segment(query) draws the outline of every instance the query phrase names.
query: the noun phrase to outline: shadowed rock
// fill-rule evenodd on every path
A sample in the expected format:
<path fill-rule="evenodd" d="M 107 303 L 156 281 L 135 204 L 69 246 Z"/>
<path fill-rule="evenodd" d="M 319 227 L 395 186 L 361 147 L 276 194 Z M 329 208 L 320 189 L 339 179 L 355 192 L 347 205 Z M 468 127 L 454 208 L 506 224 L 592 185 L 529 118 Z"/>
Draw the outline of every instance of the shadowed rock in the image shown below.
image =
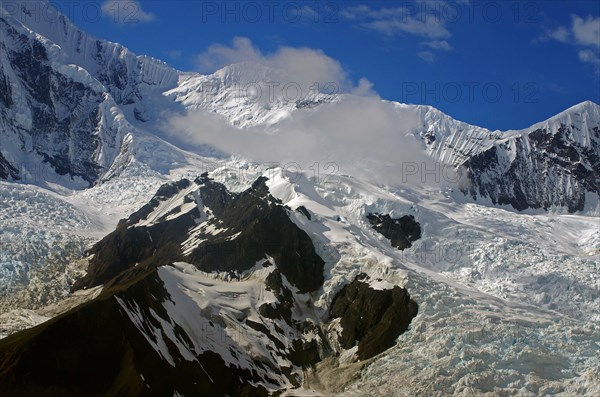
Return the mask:
<path fill-rule="evenodd" d="M 406 215 L 400 218 L 395 219 L 386 214 L 370 213 L 367 218 L 374 229 L 390 240 L 392 246 L 401 250 L 411 247 L 412 243 L 421 237 L 421 229 L 419 224 L 412 215 Z"/>
<path fill-rule="evenodd" d="M 214 182 L 207 177 L 201 177 L 192 182 L 185 180 L 164 185 L 160 188 L 150 202 L 126 219 L 119 222 L 116 230 L 97 243 L 88 253 L 94 255 L 90 262 L 88 274 L 74 285 L 74 290 L 92 287 L 106 283 L 121 272 L 138 264 L 158 266 L 178 261 L 184 261 L 195 265 L 198 269 L 209 272 L 239 272 L 248 270 L 267 255 L 273 258 L 281 273 L 302 292 L 315 291 L 322 286 L 324 262 L 317 254 L 309 236 L 290 220 L 287 208 L 269 194 L 266 178 L 261 177 L 247 190 L 238 194 L 231 193 L 221 184 Z M 198 244 L 188 253 L 181 251 L 182 243 L 190 238 L 193 229 L 202 217 L 201 210 L 197 207 L 190 211 L 177 216 L 183 204 L 197 200 L 201 201 L 202 211 L 209 209 L 213 217 L 206 224 L 223 231 L 217 236 L 209 232 L 197 234 Z M 147 219 L 160 204 L 174 199 L 181 191 L 190 187 L 193 183 L 197 185 L 196 191 L 188 194 L 168 215 L 152 223 L 143 225 L 138 223 Z"/>
<path fill-rule="evenodd" d="M 343 348 L 350 349 L 358 344 L 357 357 L 362 360 L 370 358 L 393 346 L 398 336 L 407 330 L 412 319 L 418 314 L 418 304 L 412 300 L 406 290 L 397 286 L 392 289 L 380 290 L 375 290 L 362 280 L 367 276 L 361 274 L 353 282 L 345 286 L 335 297 L 330 312 L 332 318 L 339 318 L 343 329 L 339 343 Z"/>

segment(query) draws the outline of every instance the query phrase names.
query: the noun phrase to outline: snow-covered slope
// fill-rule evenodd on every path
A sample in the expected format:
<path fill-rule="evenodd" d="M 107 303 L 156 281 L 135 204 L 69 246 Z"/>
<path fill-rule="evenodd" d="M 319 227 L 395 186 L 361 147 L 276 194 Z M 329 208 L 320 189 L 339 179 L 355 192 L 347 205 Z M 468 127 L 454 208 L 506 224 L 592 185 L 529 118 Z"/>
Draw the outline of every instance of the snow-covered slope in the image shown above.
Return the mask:
<path fill-rule="evenodd" d="M 545 210 L 555 207 L 564 207 L 570 212 L 587 210 L 599 214 L 600 180 L 600 106 L 590 101 L 586 101 L 570 108 L 546 121 L 537 124 L 507 139 L 500 140 L 491 147 L 466 160 L 463 164 L 471 182 L 470 187 L 463 189 L 474 197 L 488 198 L 495 204 L 509 204 L 519 210 L 530 208 L 541 208 Z"/>
<path fill-rule="evenodd" d="M 44 179 L 56 178 L 56 174 L 77 177 L 86 185 L 98 179 L 103 172 L 109 169 L 117 157 L 128 133 L 126 124 L 115 103 L 102 85 L 98 83 L 83 69 L 59 62 L 61 51 L 59 47 L 21 25 L 2 12 L 0 19 L 0 79 L 4 87 L 0 109 L 1 118 L 2 166 L 0 173 L 3 178 L 18 179 L 28 178 L 34 182 Z"/>
<path fill-rule="evenodd" d="M 61 196 L 37 187 L 0 182 L 0 314 L 15 308 L 36 309 L 65 298 L 75 278 L 81 277 L 81 272 L 71 267 L 71 263 L 81 258 L 89 244 L 102 236 L 103 232 L 94 215 L 65 201 Z"/>
<path fill-rule="evenodd" d="M 317 253 L 324 261 L 322 288 L 307 295 L 292 288 L 294 282 L 287 281 L 297 303 L 311 301 L 296 314 L 319 325 L 326 338 L 341 334 L 339 322 L 324 322 L 337 294 L 362 272 L 374 290 L 388 290 L 394 286 L 405 286 L 419 305 L 419 314 L 395 346 L 367 362 L 356 361 L 356 350 L 331 346 L 341 353 L 319 363 L 312 371 L 293 370 L 304 388 L 273 372 L 272 383 L 259 382 L 269 390 L 282 388 L 320 395 L 426 395 L 505 394 L 593 395 L 598 392 L 598 357 L 593 354 L 599 335 L 597 312 L 599 301 L 600 232 L 597 218 L 575 215 L 531 215 L 469 203 L 455 203 L 450 196 L 434 189 L 391 191 L 351 177 L 340 176 L 338 183 L 315 182 L 308 173 L 292 179 L 278 168 L 263 173 L 270 193 L 290 208 L 289 218 L 310 236 Z M 189 263 L 180 263 L 157 272 L 171 299 L 163 299 L 156 291 L 149 311 L 140 295 L 123 294 L 119 305 L 125 314 L 167 364 L 171 359 L 177 368 L 179 357 L 199 356 L 215 334 L 229 343 L 211 347 L 228 363 L 232 348 L 238 357 L 234 367 L 242 370 L 248 345 L 260 356 L 274 349 L 272 338 L 282 338 L 256 308 L 276 298 L 263 285 L 273 267 L 253 267 L 235 274 L 200 271 Z M 138 244 L 156 246 L 160 258 L 161 236 L 154 230 L 166 222 L 180 222 L 199 207 L 210 208 L 214 205 L 195 196 L 192 184 L 177 193 L 132 217 L 127 230 L 142 228 Z M 398 217 L 410 213 L 421 226 L 423 235 L 409 249 L 400 252 L 371 227 L 365 215 L 376 212 Z M 215 221 L 208 210 L 182 239 L 181 250 L 192 261 L 191 251 L 212 239 L 237 239 L 241 230 L 227 230 L 228 226 Z M 254 181 L 241 178 L 238 170 L 245 164 L 229 163 L 209 175 L 233 192 L 244 192 Z M 224 327 L 214 320 L 203 327 L 203 318 L 210 312 L 226 320 Z M 264 338 L 264 329 L 244 323 L 246 318 L 270 328 L 271 337 Z M 180 335 L 171 324 L 179 324 L 192 341 Z M 275 362 L 282 368 L 290 357 L 279 356 Z M 224 258 L 230 250 L 213 250 Z M 162 228 L 164 237 L 177 231 Z M 160 387 L 155 382 L 145 382 L 152 388 Z M 196 329 L 206 330 L 197 336 Z"/>
<path fill-rule="evenodd" d="M 0 149 L 0 177 L 48 187 L 55 185 L 80 189 L 111 178 L 136 162 L 156 171 L 163 173 L 188 163 L 195 157 L 132 125 L 129 121 L 143 118 L 144 106 L 143 98 L 162 98 L 160 92 L 176 84 L 176 72 L 160 62 L 132 54 L 122 46 L 94 39 L 74 27 L 62 16 L 56 19 L 61 23 L 50 23 L 44 18 L 22 18 L 49 36 L 52 40 L 30 29 L 3 10 L 0 14 L 0 80 L 2 87 L 0 99 L 0 137 L 2 145 Z"/>
<path fill-rule="evenodd" d="M 266 170 L 244 161 L 219 161 L 188 153 L 158 137 L 163 111 L 178 114 L 200 110 L 216 114 L 234 127 L 276 133 L 286 122 L 328 103 L 346 101 L 350 94 L 326 94 L 308 90 L 302 99 L 287 100 L 279 91 L 269 97 L 269 82 L 294 82 L 285 72 L 251 63 L 231 65 L 210 75 L 178 72 L 158 60 L 135 55 L 120 45 L 92 38 L 62 16 L 42 21 L 26 8 L 14 15 L 0 10 L 0 178 L 1 217 L 0 314 L 12 308 L 30 309 L 0 315 L 0 336 L 43 322 L 31 335 L 57 332 L 66 352 L 82 340 L 79 326 L 89 327 L 89 335 L 102 330 L 119 342 L 96 354 L 131 351 L 153 357 L 139 360 L 131 373 L 132 387 L 194 395 L 174 386 L 189 385 L 185 373 L 208 379 L 234 369 L 232 378 L 218 380 L 232 387 L 228 392 L 239 395 L 239 377 L 252 379 L 251 387 L 321 395 L 600 395 L 598 345 L 600 225 L 597 217 L 600 167 L 600 106 L 588 101 L 522 131 L 492 131 L 457 121 L 432 107 L 384 101 L 380 104 L 398 115 L 414 114 L 417 127 L 395 132 L 420 138 L 424 152 L 440 164 L 458 168 L 464 176 L 461 193 L 429 185 L 383 187 L 346 175 L 320 181 L 305 173 L 292 177 L 279 168 Z M 348 330 L 360 322 L 355 313 L 336 308 L 346 317 L 332 318 L 333 304 L 343 291 L 356 293 L 358 304 L 387 294 L 404 286 L 419 305 L 419 314 L 391 349 L 363 361 L 366 343 L 348 346 Z M 270 205 L 280 206 L 291 223 L 306 234 L 325 265 L 304 275 L 292 270 L 275 281 L 268 278 L 294 261 L 273 259 L 272 235 L 248 232 Z M 209 176 L 229 189 L 208 205 L 199 198 L 200 185 L 191 185 L 146 210 L 146 215 L 125 227 L 117 222 L 140 210 L 162 184 L 186 178 L 191 181 L 220 165 Z M 400 252 L 368 222 L 369 213 L 389 214 L 393 219 L 412 215 L 423 232 L 410 248 Z M 205 261 L 207 242 L 248 247 L 266 248 L 251 265 L 235 256 L 224 259 L 219 273 Z M 275 200 L 266 205 L 251 200 L 229 215 L 217 214 L 218 202 L 248 191 L 260 174 Z M 137 250 L 122 253 L 122 245 L 107 237 L 84 278 L 87 260 L 77 261 L 94 242 L 117 228 Z M 276 302 L 293 308 L 293 321 L 268 318 L 258 308 Z M 108 283 L 117 288 L 98 297 L 101 286 L 85 297 L 68 295 L 77 277 L 81 287 Z M 117 281 L 101 267 L 125 258 L 126 273 Z M 39 308 L 68 296 L 75 302 L 56 309 Z M 114 382 L 114 375 L 92 365 L 88 368 Z M 113 369 L 132 356 L 110 357 Z M 67 308 L 75 308 L 75 314 L 49 320 Z M 307 251 L 286 249 L 287 253 L 306 255 Z M 173 378 L 172 385 L 150 380 Z M 561 208 L 583 213 L 562 215 Z M 296 230 L 286 222 L 279 230 Z M 214 344 L 213 334 L 227 343 Z M 539 212 L 515 212 L 532 207 Z M 30 357 L 36 364 L 44 354 Z"/>
<path fill-rule="evenodd" d="M 223 117 L 233 125 L 240 128 L 257 127 L 270 127 L 290 117 L 299 109 L 311 108 L 320 104 L 334 102 L 340 100 L 342 96 L 335 94 L 324 94 L 315 87 L 303 86 L 295 82 L 294 76 L 291 76 L 284 71 L 275 69 L 252 62 L 244 62 L 227 66 L 209 75 L 201 75 L 193 73 L 182 74 L 177 87 L 164 93 L 166 96 L 180 103 L 189 111 L 202 110 L 218 114 Z M 286 91 L 285 86 L 291 87 Z"/>
<path fill-rule="evenodd" d="M 418 121 L 418 126 L 411 132 L 422 140 L 426 152 L 436 161 L 449 166 L 458 166 L 471 157 L 489 148 L 497 141 L 507 138 L 515 134 L 509 132 L 491 131 L 487 129 L 467 124 L 454 119 L 433 107 L 422 105 L 410 105 L 393 102 L 388 103 L 395 109 L 414 112 Z"/>
<path fill-rule="evenodd" d="M 326 262 L 324 288 L 315 306 L 326 308 L 336 292 L 356 274 L 366 272 L 372 280 L 382 279 L 384 285 L 404 285 L 420 307 L 409 331 L 399 337 L 398 344 L 364 368 L 346 360 L 344 354 L 338 361 L 318 363 L 315 373 L 307 375 L 304 386 L 338 395 L 379 395 L 383 396 L 448 395 L 594 395 L 600 390 L 597 379 L 599 359 L 593 352 L 600 337 L 597 308 L 600 303 L 600 280 L 597 275 L 600 265 L 600 222 L 597 217 L 569 215 L 530 215 L 471 203 L 457 204 L 450 195 L 433 189 L 390 191 L 353 178 L 340 176 L 338 183 L 314 183 L 309 175 L 292 180 L 276 170 L 265 173 L 271 193 L 292 208 L 306 207 L 312 219 L 297 215 L 297 222 L 312 238 Z M 395 215 L 413 214 L 422 227 L 422 237 L 409 249 L 400 252 L 370 227 L 365 216 L 373 211 Z M 234 188 L 239 182 L 234 169 L 225 168 L 213 177 Z M 352 381 L 357 371 L 361 374 L 357 382 Z"/>
<path fill-rule="evenodd" d="M 93 307 L 99 307 L 107 324 L 118 324 L 118 329 L 132 329 L 123 342 L 134 347 L 134 361 L 148 357 L 136 367 L 138 371 L 168 367 L 180 372 L 180 377 L 146 380 L 146 385 L 153 393 L 165 384 L 171 394 L 176 390 L 213 393 L 230 388 L 230 382 L 216 381 L 209 387 L 191 373 L 201 368 L 210 380 L 223 371 L 235 374 L 232 381 L 273 392 L 298 388 L 302 382 L 304 369 L 323 358 L 349 350 L 344 354 L 347 360 L 368 359 L 393 345 L 396 337 L 406 329 L 418 308 L 405 291 L 391 280 L 371 279 L 368 274 L 347 273 L 353 280 L 350 300 L 343 298 L 349 279 L 336 279 L 336 292 L 323 285 L 325 263 L 308 234 L 300 227 L 311 214 L 295 212 L 270 194 L 264 177 L 260 177 L 246 189 L 237 193 L 228 192 L 223 185 L 204 174 L 193 181 L 184 179 L 162 185 L 150 202 L 118 224 L 117 228 L 88 251 L 90 264 L 87 275 L 74 285 L 75 289 L 104 285 L 103 296 L 64 315 L 43 323 L 33 335 L 33 339 L 79 326 L 72 324 L 94 315 Z M 26 353 L 15 347 L 3 352 L 8 358 L 3 363 L 3 373 L 15 374 L 0 379 L 3 388 L 16 393 L 24 387 L 20 380 L 24 357 L 15 362 L 14 358 Z M 356 318 L 356 304 L 367 305 L 374 301 L 382 301 L 367 316 Z M 98 388 L 111 378 L 103 369 L 92 387 Z M 108 340 L 115 344 L 112 355 L 127 355 L 127 350 L 120 350 L 121 338 Z M 41 374 L 35 371 L 26 387 L 38 387 Z M 61 391 L 79 392 L 78 383 L 60 386 Z M 71 348 L 57 350 L 56 355 L 68 354 L 79 342 L 71 341 Z M 281 170 L 275 182 L 287 191 Z M 93 353 L 91 361 L 108 360 L 102 353 Z M 54 357 L 55 346 L 47 346 L 42 349 Z M 134 379 L 125 382 L 126 387 L 135 387 Z M 106 332 L 101 325 L 93 334 Z M 145 346 L 143 351 L 138 347 L 142 340 Z M 336 310 L 328 310 L 334 301 Z"/>
<path fill-rule="evenodd" d="M 210 75 L 179 72 L 158 60 L 133 54 L 123 46 L 94 38 L 74 26 L 65 16 L 52 14 L 47 18 L 37 18 L 35 3 L 26 2 L 3 12 L 0 69 L 2 128 L 2 148 L 0 160 L 0 176 L 4 179 L 25 179 L 35 183 L 42 179 L 57 178 L 59 184 L 81 187 L 111 178 L 136 160 L 159 172 L 166 172 L 188 161 L 189 155 L 161 141 L 156 135 L 169 138 L 164 132 L 164 116 L 200 111 L 218 115 L 235 127 L 243 129 L 252 128 L 275 134 L 283 122 L 326 103 L 343 102 L 352 95 L 337 92 L 340 87 L 334 87 L 331 94 L 322 93 L 328 88 L 300 83 L 287 72 L 251 62 L 230 65 Z M 467 196 L 500 205 L 510 205 L 519 210 L 530 208 L 566 208 L 569 212 L 598 210 L 599 131 L 600 117 L 597 103 L 584 102 L 546 121 L 521 131 L 491 131 L 455 120 L 432 107 L 383 101 L 381 105 L 398 114 L 398 136 L 413 135 L 422 142 L 423 150 L 436 162 L 446 167 L 459 167 L 463 176 L 460 188 Z M 160 146 L 167 158 L 157 165 L 152 146 Z M 408 117 L 417 121 L 408 128 L 401 118 Z M 36 173 L 50 175 L 44 178 L 35 175 L 37 167 L 44 167 Z M 47 12 L 56 13 L 52 6 Z"/>
<path fill-rule="evenodd" d="M 98 39 L 77 28 L 65 15 L 59 14 L 58 9 L 45 0 L 39 2 L 29 1 L 8 4 L 1 15 L 10 15 L 17 21 L 58 46 L 62 49 L 61 60 L 63 64 L 73 64 L 87 71 L 92 77 L 105 86 L 118 105 L 132 105 L 127 107 L 128 115 L 143 118 L 145 113 L 144 102 L 146 98 L 151 97 L 153 92 L 161 92 L 176 85 L 178 73 L 162 61 L 145 56 L 137 56 L 120 44 Z"/>

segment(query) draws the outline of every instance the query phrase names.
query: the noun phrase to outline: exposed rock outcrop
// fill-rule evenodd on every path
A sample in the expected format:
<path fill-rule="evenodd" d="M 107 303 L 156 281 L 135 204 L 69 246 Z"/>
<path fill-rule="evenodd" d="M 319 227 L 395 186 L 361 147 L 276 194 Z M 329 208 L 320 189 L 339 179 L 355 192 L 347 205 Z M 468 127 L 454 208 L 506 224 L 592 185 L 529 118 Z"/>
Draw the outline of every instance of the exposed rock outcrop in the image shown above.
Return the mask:
<path fill-rule="evenodd" d="M 364 282 L 365 275 L 357 277 L 353 282 L 345 286 L 335 297 L 330 312 L 332 318 L 339 318 L 343 330 L 339 341 L 342 347 L 348 349 L 358 346 L 357 357 L 362 360 L 370 358 L 393 346 L 398 336 L 407 330 L 412 319 L 418 314 L 418 304 L 412 300 L 406 290 L 397 286 L 390 289 L 381 290 L 372 288 L 368 283 Z"/>
<path fill-rule="evenodd" d="M 401 250 L 411 247 L 412 243 L 421 237 L 421 229 L 419 223 L 415 221 L 414 216 L 410 215 L 406 215 L 399 218 L 393 218 L 388 214 L 369 213 L 367 218 L 374 229 L 390 240 L 391 245 Z"/>

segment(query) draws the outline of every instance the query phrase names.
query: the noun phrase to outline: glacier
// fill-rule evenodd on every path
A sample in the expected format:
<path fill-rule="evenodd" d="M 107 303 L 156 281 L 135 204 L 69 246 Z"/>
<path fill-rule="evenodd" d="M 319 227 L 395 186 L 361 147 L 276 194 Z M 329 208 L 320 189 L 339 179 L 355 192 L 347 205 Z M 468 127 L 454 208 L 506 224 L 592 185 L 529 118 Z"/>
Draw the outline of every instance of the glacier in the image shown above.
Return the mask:
<path fill-rule="evenodd" d="M 409 112 L 417 121 L 415 127 L 397 134 L 415 137 L 425 154 L 437 163 L 452 167 L 464 176 L 460 185 L 385 185 L 347 175 L 321 179 L 306 171 L 292 175 L 280 168 L 266 169 L 249 159 L 182 150 L 159 128 L 166 115 L 201 111 L 214 114 L 240 131 L 260 129 L 273 135 L 290 119 L 348 99 L 350 95 L 315 92 L 293 103 L 278 95 L 272 100 L 255 100 L 240 87 L 272 81 L 294 81 L 285 72 L 250 63 L 233 64 L 209 75 L 178 71 L 157 59 L 135 55 L 122 45 L 94 38 L 73 25 L 66 17 L 57 14 L 57 24 L 37 19 L 24 8 L 17 16 L 0 9 L 0 177 L 1 236 L 0 269 L 0 337 L 39 324 L 94 296 L 99 290 L 69 294 L 72 285 L 85 271 L 87 263 L 81 260 L 89 246 L 115 228 L 118 222 L 140 208 L 164 182 L 198 177 L 205 172 L 233 192 L 244 191 L 258 175 L 266 176 L 270 193 L 294 210 L 302 206 L 312 215 L 310 220 L 298 213 L 290 219 L 310 236 L 326 265 L 325 282 L 315 298 L 316 309 L 326 311 L 337 292 L 361 272 L 373 279 L 373 288 L 407 287 L 419 305 L 419 314 L 394 347 L 364 363 L 356 363 L 353 351 L 344 352 L 336 363 L 324 362 L 305 374 L 302 388 L 289 391 L 317 395 L 359 396 L 364 395 L 600 395 L 600 359 L 597 353 L 600 336 L 600 219 L 600 107 L 589 100 L 521 131 L 492 131 L 455 120 L 432 107 L 381 100 L 383 106 L 400 116 Z M 398 216 L 410 214 L 422 225 L 423 237 L 410 248 L 399 252 L 369 226 L 365 216 L 373 211 Z M 210 278 L 181 264 L 159 271 L 178 302 L 200 301 L 199 296 L 182 297 L 181 285 L 193 286 Z M 234 305 L 211 289 L 214 305 Z M 255 292 L 258 287 L 248 280 L 248 285 L 223 285 Z M 122 308 L 134 319 L 138 310 L 122 302 Z M 170 310 L 178 318 L 185 316 L 175 304 Z M 164 346 L 155 346 L 167 358 Z"/>

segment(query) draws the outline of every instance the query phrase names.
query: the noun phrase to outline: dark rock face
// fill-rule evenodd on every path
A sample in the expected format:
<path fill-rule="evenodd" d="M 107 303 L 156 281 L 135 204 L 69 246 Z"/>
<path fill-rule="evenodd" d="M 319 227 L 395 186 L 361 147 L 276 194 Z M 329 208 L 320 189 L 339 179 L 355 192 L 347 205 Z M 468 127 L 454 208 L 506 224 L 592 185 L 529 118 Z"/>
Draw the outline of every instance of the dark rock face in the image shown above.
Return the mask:
<path fill-rule="evenodd" d="M 206 189 L 200 189 L 199 194 L 203 202 L 230 232 L 226 233 L 232 235 L 241 232 L 235 239 L 222 238 L 202 246 L 192 252 L 188 260 L 202 270 L 246 270 L 254 266 L 256 262 L 264 257 L 265 253 L 272 257 L 283 275 L 302 292 L 314 291 L 322 286 L 324 262 L 316 253 L 310 237 L 289 219 L 288 209 L 269 194 L 264 178 L 259 178 L 250 189 L 237 195 L 230 195 L 222 185 L 209 181 L 205 182 Z"/>
<path fill-rule="evenodd" d="M 320 361 L 321 357 L 320 357 L 318 344 L 316 340 L 306 341 L 298 339 L 292 341 L 293 350 L 289 356 L 292 363 L 297 366 L 309 367 L 315 364 Z"/>
<path fill-rule="evenodd" d="M 358 345 L 357 358 L 363 361 L 394 345 L 396 338 L 407 329 L 418 308 L 404 289 L 373 290 L 363 275 L 344 287 L 334 298 L 328 319 L 314 308 L 312 293 L 323 285 L 323 262 L 316 254 L 309 236 L 291 221 L 288 208 L 270 195 L 265 178 L 260 178 L 246 191 L 234 194 L 205 175 L 193 181 L 184 179 L 161 186 L 151 201 L 127 219 L 121 220 L 116 230 L 94 246 L 90 252 L 93 256 L 87 276 L 78 282 L 75 289 L 104 284 L 100 296 L 36 327 L 0 340 L 0 395 L 41 396 L 148 395 L 221 395 L 260 396 L 273 395 L 301 385 L 302 371 L 334 353 L 331 341 L 323 330 L 330 320 L 340 318 L 343 331 L 335 345 L 347 349 Z M 193 265 L 203 271 L 194 273 Z"/>
<path fill-rule="evenodd" d="M 335 99 L 335 95 L 331 95 L 322 99 L 316 100 L 315 100 L 308 98 L 300 100 L 296 102 L 296 108 L 300 109 L 305 108 L 313 108 L 318 106 L 322 104 L 333 102 Z"/>
<path fill-rule="evenodd" d="M 311 215 L 309 211 L 303 206 L 298 206 L 296 210 L 302 214 L 309 220 L 311 220 Z"/>
<path fill-rule="evenodd" d="M 436 141 L 436 137 L 434 132 L 425 132 L 423 135 L 423 138 L 428 146 L 432 144 Z"/>
<path fill-rule="evenodd" d="M 17 80 L 11 82 L 7 71 L 0 69 L 0 114 L 4 119 L 3 127 L 0 133 L 0 139 L 6 139 L 9 133 L 16 134 L 20 140 L 22 153 L 14 153 L 16 159 L 23 155 L 37 154 L 60 175 L 79 176 L 91 185 L 98 180 L 104 168 L 96 159 L 102 140 L 108 145 L 116 145 L 114 132 L 103 131 L 107 135 L 100 135 L 100 106 L 105 100 L 105 93 L 76 81 L 52 67 L 46 47 L 37 39 L 16 29 L 0 16 L 0 34 L 5 35 L 5 41 L 0 42 L 0 49 L 7 58 Z M 11 111 L 15 89 L 19 90 L 20 94 L 25 100 L 31 116 L 31 126 L 25 126 L 16 121 Z M 1 172 L 0 177 L 4 179 L 13 173 Z M 16 164 L 9 165 L 13 168 L 18 168 Z M 3 163 L 9 163 L 5 157 Z M 31 141 L 31 148 L 26 144 Z M 5 171 L 8 167 L 1 165 Z"/>
<path fill-rule="evenodd" d="M 0 178 L 2 179 L 6 179 L 10 178 L 14 180 L 16 180 L 20 179 L 19 174 L 19 170 L 16 168 L 5 159 L 1 152 L 0 153 Z"/>
<path fill-rule="evenodd" d="M 516 209 L 539 208 L 546 210 L 554 206 L 567 208 L 570 213 L 584 210 L 587 191 L 600 196 L 600 130 L 598 126 L 588 126 L 589 131 L 580 131 L 583 127 L 561 124 L 555 131 L 551 132 L 546 128 L 541 128 L 507 142 L 496 144 L 487 150 L 472 157 L 463 164 L 460 171 L 467 176 L 470 184 L 460 189 L 475 199 L 479 197 L 489 198 L 494 204 L 510 205 Z"/>
<path fill-rule="evenodd" d="M 11 107 L 13 103 L 12 94 L 12 88 L 4 72 L 4 67 L 0 64 L 0 100 L 3 105 L 7 108 Z"/>
<path fill-rule="evenodd" d="M 370 213 L 367 218 L 374 229 L 390 240 L 392 246 L 401 250 L 411 247 L 412 243 L 421 237 L 421 229 L 419 224 L 412 215 L 406 215 L 400 218 L 392 218 L 387 214 Z"/>
<path fill-rule="evenodd" d="M 283 285 L 283 281 L 281 277 L 281 274 L 277 269 L 267 276 L 265 281 L 266 289 L 274 293 L 277 299 L 276 304 L 264 304 L 258 308 L 262 316 L 273 319 L 283 319 L 288 323 L 292 323 L 292 310 L 294 303 L 292 292 Z"/>
<path fill-rule="evenodd" d="M 320 288 L 323 282 L 323 262 L 316 254 L 310 238 L 290 220 L 287 208 L 269 194 L 265 178 L 260 178 L 245 192 L 234 194 L 204 175 L 195 181 L 183 180 L 162 185 L 151 201 L 127 219 L 120 221 L 116 230 L 93 247 L 90 253 L 94 255 L 87 276 L 74 287 L 79 288 L 103 284 L 104 288 L 100 297 L 33 329 L 0 341 L 0 390 L 19 395 L 59 396 L 76 395 L 171 395 L 176 391 L 183 395 L 269 395 L 265 385 L 273 389 L 283 385 L 281 379 L 297 387 L 300 383 L 301 368 L 315 365 L 327 349 L 324 335 L 319 325 L 312 320 L 299 320 L 292 315 L 299 312 L 298 295 L 310 299 L 306 292 Z M 235 318 L 218 317 L 219 306 L 199 310 L 202 324 L 210 324 L 213 334 L 215 325 L 246 335 L 248 329 L 267 337 L 254 340 L 266 354 L 250 352 L 234 337 L 219 341 L 215 350 L 210 341 L 206 349 L 194 347 L 201 332 L 187 325 L 167 307 L 185 307 L 191 302 L 178 297 L 176 302 L 165 284 L 169 278 L 161 278 L 161 266 L 180 260 L 190 263 L 209 273 L 229 271 L 233 281 L 242 271 L 251 269 L 268 255 L 274 260 L 262 262 L 263 268 L 273 269 L 264 277 L 265 288 L 275 296 L 275 300 L 255 308 L 259 315 L 251 319 L 245 309 L 236 312 Z M 197 247 L 187 254 L 182 251 L 181 244 L 199 229 L 217 227 L 223 232 L 199 234 Z M 193 361 L 181 348 L 201 351 Z M 224 359 L 223 346 L 235 357 L 234 364 Z M 155 346 L 162 344 L 168 349 L 170 359 Z M 59 365 L 51 365 L 48 358 L 61 361 Z M 281 360 L 287 360 L 290 366 L 277 366 Z M 214 249 L 201 251 L 208 244 Z M 307 331 L 316 337 L 305 337 Z"/>
<path fill-rule="evenodd" d="M 159 302 L 170 298 L 155 269 L 147 269 L 139 275 L 130 275 L 127 282 L 106 291 L 97 299 L 36 327 L 0 340 L 0 396 L 44 397 L 117 395 L 154 396 L 172 396 L 176 391 L 183 395 L 225 395 L 268 396 L 267 390 L 256 382 L 264 381 L 251 371 L 226 364 L 217 353 L 207 351 L 201 354 L 193 362 L 181 357 L 178 348 L 167 338 L 163 338 L 166 342 L 169 353 L 177 365 L 172 367 L 149 343 L 146 337 L 130 320 L 117 300 L 135 302 L 143 310 L 145 326 L 161 330 L 161 325 L 150 312 L 151 309 L 161 317 L 168 318 Z M 180 340 L 190 339 L 182 330 L 174 329 Z"/>
<path fill-rule="evenodd" d="M 324 262 L 316 253 L 310 237 L 290 220 L 287 209 L 269 194 L 264 178 L 260 178 L 246 191 L 239 194 L 232 194 L 222 185 L 207 178 L 198 178 L 194 183 L 186 180 L 164 185 L 150 202 L 128 218 L 119 222 L 117 229 L 94 246 L 89 253 L 93 255 L 87 275 L 75 284 L 74 289 L 97 286 L 106 282 L 124 270 L 139 264 L 159 266 L 176 261 L 185 261 L 204 271 L 242 272 L 251 268 L 267 255 L 272 257 L 283 275 L 302 292 L 314 291 L 322 286 Z M 162 203 L 169 200 L 193 183 L 198 188 L 184 197 L 180 204 L 188 203 L 198 200 L 202 203 L 203 211 L 210 211 L 212 216 L 205 224 L 223 231 L 216 235 L 207 231 L 193 230 L 203 215 L 197 207 L 182 215 L 144 226 L 137 225 L 139 221 L 145 219 Z M 188 253 L 182 252 L 181 245 L 192 236 L 201 242 Z M 176 216 L 181 207 L 177 207 L 170 215 Z"/>
<path fill-rule="evenodd" d="M 397 286 L 389 290 L 374 290 L 366 283 L 361 281 L 365 276 L 358 276 L 352 283 L 345 286 L 335 297 L 330 312 L 331 318 L 341 318 L 341 324 L 343 329 L 340 341 L 341 346 L 346 349 L 350 349 L 358 344 L 358 350 L 357 355 L 359 359 L 364 360 L 374 356 L 393 346 L 398 336 L 407 330 L 412 319 L 417 315 L 418 305 L 410 297 L 406 290 Z"/>

